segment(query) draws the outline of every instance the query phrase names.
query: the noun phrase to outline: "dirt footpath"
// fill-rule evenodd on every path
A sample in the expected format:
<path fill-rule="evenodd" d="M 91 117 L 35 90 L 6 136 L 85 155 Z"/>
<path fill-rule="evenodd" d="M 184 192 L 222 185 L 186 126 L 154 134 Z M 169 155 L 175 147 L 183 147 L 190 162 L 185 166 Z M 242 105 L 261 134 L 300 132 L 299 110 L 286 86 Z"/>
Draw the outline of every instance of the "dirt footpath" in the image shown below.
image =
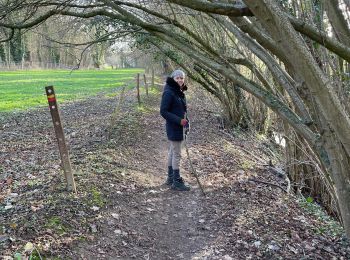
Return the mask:
<path fill-rule="evenodd" d="M 262 165 L 261 161 L 275 160 L 279 149 L 267 140 L 257 140 L 254 136 L 243 133 L 233 135 L 223 132 L 215 115 L 216 108 L 201 91 L 191 91 L 188 95 L 192 126 L 189 142 L 190 155 L 206 191 L 206 196 L 202 196 L 194 178 L 190 174 L 185 152 L 181 169 L 184 177 L 193 188 L 188 192 L 174 192 L 163 184 L 166 178 L 166 158 L 167 142 L 164 129 L 164 122 L 159 114 L 160 92 L 152 91 L 149 97 L 142 96 L 143 105 L 138 108 L 134 91 L 127 91 L 120 107 L 119 91 L 114 97 L 102 95 L 95 98 L 62 106 L 61 112 L 75 170 L 78 194 L 73 195 L 65 191 L 63 174 L 59 170 L 59 160 L 48 109 L 0 116 L 1 206 L 0 257 L 13 257 L 15 253 L 38 255 L 50 259 L 271 259 L 350 259 L 349 243 L 336 227 L 305 210 L 293 195 L 286 195 L 284 180 L 274 175 Z M 30 243 L 34 246 L 28 251 L 23 248 Z"/>

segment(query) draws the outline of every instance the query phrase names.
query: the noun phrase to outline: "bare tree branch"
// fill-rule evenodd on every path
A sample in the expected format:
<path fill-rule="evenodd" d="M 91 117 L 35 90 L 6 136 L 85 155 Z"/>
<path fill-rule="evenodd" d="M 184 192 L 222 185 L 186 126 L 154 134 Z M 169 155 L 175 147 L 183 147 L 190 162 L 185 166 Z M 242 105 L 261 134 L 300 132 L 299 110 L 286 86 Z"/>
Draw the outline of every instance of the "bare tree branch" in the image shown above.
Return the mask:
<path fill-rule="evenodd" d="M 10 35 L 8 36 L 9 37 L 2 40 L 0 38 L 0 44 L 2 42 L 6 42 L 11 40 L 13 38 L 15 30 L 14 29 L 10 29 Z"/>
<path fill-rule="evenodd" d="M 241 3 L 237 4 L 231 4 L 212 2 L 201 0 L 193 0 L 189 1 L 185 0 L 168 0 L 168 2 L 171 2 L 177 4 L 196 10 L 204 12 L 208 12 L 213 13 L 230 16 L 253 16 L 252 12 L 246 7 L 237 7 L 238 5 L 241 6 Z"/>

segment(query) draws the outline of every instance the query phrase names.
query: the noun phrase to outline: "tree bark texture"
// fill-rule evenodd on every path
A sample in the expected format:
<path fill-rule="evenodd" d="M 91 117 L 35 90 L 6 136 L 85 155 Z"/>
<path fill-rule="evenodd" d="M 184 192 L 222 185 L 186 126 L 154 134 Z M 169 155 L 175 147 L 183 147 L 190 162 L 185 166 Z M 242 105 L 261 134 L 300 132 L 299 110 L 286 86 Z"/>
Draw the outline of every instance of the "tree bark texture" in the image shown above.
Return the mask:
<path fill-rule="evenodd" d="M 327 123 L 327 128 L 323 130 L 327 136 L 324 140 L 326 142 L 322 147 L 328 155 L 329 165 L 324 165 L 330 170 L 332 179 L 335 185 L 344 227 L 349 237 L 350 234 L 350 187 L 349 168 L 345 168 L 349 159 L 350 149 L 350 121 L 348 116 L 341 106 L 338 98 L 334 92 L 330 79 L 325 76 L 311 55 L 305 43 L 300 36 L 295 31 L 291 24 L 282 13 L 275 2 L 271 0 L 258 1 L 246 0 L 247 5 L 267 31 L 274 41 L 280 45 L 286 54 L 293 53 L 293 55 L 286 56 L 288 63 L 296 74 L 303 80 L 316 103 L 320 113 Z M 344 149 L 343 156 L 337 156 L 340 147 Z M 334 132 L 333 136 L 329 133 Z"/>

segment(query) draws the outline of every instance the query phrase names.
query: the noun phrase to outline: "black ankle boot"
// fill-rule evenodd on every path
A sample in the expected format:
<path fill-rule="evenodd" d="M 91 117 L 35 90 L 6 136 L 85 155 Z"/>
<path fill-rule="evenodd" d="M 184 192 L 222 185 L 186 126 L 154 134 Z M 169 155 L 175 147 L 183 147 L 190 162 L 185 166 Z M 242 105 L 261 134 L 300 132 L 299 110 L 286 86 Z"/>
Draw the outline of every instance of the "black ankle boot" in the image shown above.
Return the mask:
<path fill-rule="evenodd" d="M 173 181 L 173 170 L 172 166 L 168 166 L 168 176 L 166 181 L 166 185 L 172 185 Z"/>
<path fill-rule="evenodd" d="M 183 180 L 180 176 L 180 172 L 177 168 L 177 170 L 173 170 L 173 182 L 171 188 L 171 189 L 175 190 L 184 191 L 189 191 L 190 189 L 190 187 L 185 185 Z"/>

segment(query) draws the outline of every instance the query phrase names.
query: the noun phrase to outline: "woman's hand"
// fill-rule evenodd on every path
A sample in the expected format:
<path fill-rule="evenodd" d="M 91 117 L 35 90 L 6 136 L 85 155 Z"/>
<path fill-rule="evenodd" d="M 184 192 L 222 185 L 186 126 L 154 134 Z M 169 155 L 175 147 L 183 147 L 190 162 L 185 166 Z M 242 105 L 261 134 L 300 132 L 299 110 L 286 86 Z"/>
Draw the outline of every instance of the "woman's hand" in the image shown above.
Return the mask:
<path fill-rule="evenodd" d="M 189 122 L 185 119 L 181 119 L 181 123 L 180 121 L 181 126 L 186 126 L 188 123 Z"/>

